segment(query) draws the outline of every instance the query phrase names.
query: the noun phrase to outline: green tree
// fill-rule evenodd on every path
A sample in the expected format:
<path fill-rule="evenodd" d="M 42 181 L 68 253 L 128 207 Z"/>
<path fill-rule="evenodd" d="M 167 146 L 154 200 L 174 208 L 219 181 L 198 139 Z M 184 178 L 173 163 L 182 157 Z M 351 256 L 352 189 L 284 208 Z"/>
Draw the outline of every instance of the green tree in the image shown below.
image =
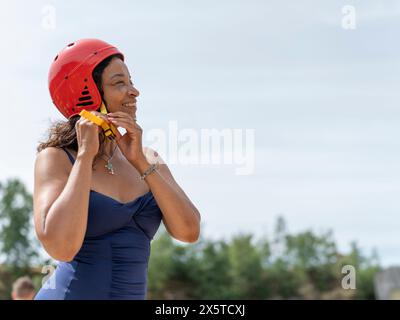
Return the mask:
<path fill-rule="evenodd" d="M 1 227 L 0 238 L 0 243 L 1 253 L 4 258 L 4 264 L 15 268 L 22 269 L 30 266 L 34 260 L 38 257 L 38 243 L 33 234 L 33 208 L 32 195 L 26 189 L 23 183 L 17 179 L 9 179 L 4 185 L 0 184 L 0 223 Z"/>
<path fill-rule="evenodd" d="M 34 235 L 33 226 L 33 207 L 32 196 L 26 189 L 23 183 L 17 179 L 8 179 L 5 184 L 0 183 L 0 255 L 2 262 L 0 273 L 0 298 L 6 299 L 10 298 L 11 287 L 16 278 L 25 275 L 31 276 L 35 274 L 31 266 L 39 262 L 38 248 L 39 244 Z"/>
<path fill-rule="evenodd" d="M 194 282 L 196 283 L 194 291 L 194 294 L 197 299 L 204 299 L 205 296 L 209 299 L 231 299 L 233 295 L 231 288 L 232 279 L 229 271 L 231 268 L 231 263 L 229 255 L 229 246 L 225 241 L 221 240 L 214 242 L 209 240 L 204 243 L 203 248 L 199 247 L 200 253 L 200 258 L 197 260 L 196 273 L 193 273 Z"/>
<path fill-rule="evenodd" d="M 252 244 L 252 235 L 244 234 L 233 237 L 229 247 L 229 255 L 231 263 L 230 264 L 231 268 L 227 271 L 231 273 L 232 283 L 232 293 L 234 299 L 255 299 L 260 297 L 265 289 L 265 286 L 259 281 L 262 274 L 262 260 L 259 248 Z"/>
<path fill-rule="evenodd" d="M 171 277 L 173 272 L 173 264 L 171 259 L 174 249 L 175 251 L 174 245 L 170 236 L 164 231 L 159 231 L 156 236 L 156 238 L 152 241 L 150 258 L 149 262 L 148 281 L 148 288 L 149 292 L 148 297 L 150 299 L 164 299 L 163 293 L 168 281 Z"/>
<path fill-rule="evenodd" d="M 176 243 L 165 230 L 152 242 L 149 277 L 149 297 L 160 299 L 308 299 L 373 299 L 373 277 L 379 269 L 377 259 L 364 256 L 358 247 L 353 243 L 351 252 L 345 255 L 339 253 L 331 231 L 319 234 L 310 230 L 289 235 L 284 217 L 278 217 L 272 241 L 265 236 L 255 243 L 251 234 L 236 235 L 227 241 L 218 240 L 214 241 L 202 239 L 195 244 L 183 245 Z M 341 287 L 342 276 L 341 268 L 346 264 L 354 265 L 357 273 L 357 291 L 346 290 Z"/>
<path fill-rule="evenodd" d="M 330 231 L 320 235 L 316 235 L 311 230 L 294 235 L 287 235 L 286 240 L 286 255 L 288 258 L 288 265 L 293 267 L 299 273 L 303 273 L 316 288 L 320 291 L 325 291 L 329 290 L 336 285 L 336 281 L 337 277 L 334 273 L 333 267 L 336 261 L 337 253 L 337 249 L 331 233 Z"/>

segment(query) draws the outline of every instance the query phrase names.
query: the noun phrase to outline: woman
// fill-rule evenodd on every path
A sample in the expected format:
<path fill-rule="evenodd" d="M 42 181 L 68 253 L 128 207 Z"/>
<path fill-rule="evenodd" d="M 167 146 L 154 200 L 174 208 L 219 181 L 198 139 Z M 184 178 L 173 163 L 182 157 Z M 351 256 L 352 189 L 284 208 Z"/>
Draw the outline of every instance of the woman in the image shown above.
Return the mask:
<path fill-rule="evenodd" d="M 176 182 L 167 166 L 154 150 L 142 147 L 142 130 L 136 122 L 136 102 L 139 92 L 133 85 L 122 54 L 118 49 L 102 41 L 94 39 L 83 39 L 70 44 L 57 55 L 50 68 L 49 79 L 50 94 L 56 107 L 68 120 L 51 127 L 48 141 L 40 144 L 35 164 L 34 203 L 34 219 L 37 236 L 50 256 L 59 261 L 56 271 L 49 277 L 34 299 L 146 299 L 147 272 L 151 241 L 162 220 L 168 232 L 176 239 L 190 243 L 197 241 L 200 231 L 200 213 Z M 102 118 L 109 124 L 126 129 L 124 136 L 117 132 L 114 141 L 105 136 L 103 128 L 78 115 L 83 108 Z M 99 111 L 103 101 L 106 108 Z"/>

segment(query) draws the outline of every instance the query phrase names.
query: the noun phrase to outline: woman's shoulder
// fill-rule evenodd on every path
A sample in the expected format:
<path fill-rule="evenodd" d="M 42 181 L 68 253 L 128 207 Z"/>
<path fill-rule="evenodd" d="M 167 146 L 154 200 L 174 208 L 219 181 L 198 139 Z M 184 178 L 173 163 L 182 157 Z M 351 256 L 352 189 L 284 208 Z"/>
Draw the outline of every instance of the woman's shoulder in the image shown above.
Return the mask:
<path fill-rule="evenodd" d="M 45 148 L 44 148 L 40 151 L 37 153 L 36 157 L 38 158 L 49 157 L 53 157 L 61 154 L 61 152 L 64 152 L 61 148 L 57 147 L 47 147 Z"/>
<path fill-rule="evenodd" d="M 71 163 L 70 162 L 66 153 L 62 148 L 58 147 L 46 147 L 36 154 L 36 163 L 43 163 L 47 166 L 63 167 L 65 168 L 67 163 Z"/>
<path fill-rule="evenodd" d="M 37 153 L 37 157 L 56 157 L 65 154 L 65 151 L 60 147 L 54 147 L 50 146 L 43 149 Z"/>
<path fill-rule="evenodd" d="M 67 167 L 67 168 L 71 165 L 71 161 L 70 156 L 69 157 L 68 152 L 75 160 L 76 156 L 76 151 L 70 148 L 52 147 L 47 147 L 36 154 L 36 159 L 37 163 L 39 161 L 54 162 L 60 166 Z"/>

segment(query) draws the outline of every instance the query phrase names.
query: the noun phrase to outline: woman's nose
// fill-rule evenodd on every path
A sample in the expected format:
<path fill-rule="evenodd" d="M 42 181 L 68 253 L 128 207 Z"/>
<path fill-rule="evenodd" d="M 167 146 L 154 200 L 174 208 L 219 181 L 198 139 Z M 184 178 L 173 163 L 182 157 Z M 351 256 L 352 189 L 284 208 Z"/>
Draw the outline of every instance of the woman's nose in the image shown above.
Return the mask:
<path fill-rule="evenodd" d="M 131 95 L 135 96 L 135 97 L 139 96 L 140 93 L 132 84 L 129 89 L 129 90 L 128 94 Z"/>

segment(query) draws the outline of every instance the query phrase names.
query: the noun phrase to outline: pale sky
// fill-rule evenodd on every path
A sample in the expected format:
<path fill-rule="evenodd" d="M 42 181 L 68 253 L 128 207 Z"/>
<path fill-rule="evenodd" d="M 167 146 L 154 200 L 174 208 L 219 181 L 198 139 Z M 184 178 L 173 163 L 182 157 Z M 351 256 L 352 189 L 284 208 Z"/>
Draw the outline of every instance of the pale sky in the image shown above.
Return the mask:
<path fill-rule="evenodd" d="M 38 140 L 43 138 L 50 121 L 64 119 L 51 102 L 47 86 L 47 74 L 52 59 L 67 44 L 81 38 L 100 38 L 118 47 L 124 54 L 135 84 L 141 93 L 138 99 L 138 123 L 143 127 L 145 144 L 150 142 L 147 133 L 155 129 L 167 130 L 169 122 L 176 121 L 180 129 L 253 129 L 255 133 L 255 172 L 249 175 L 235 175 L 235 165 L 222 164 L 208 165 L 169 165 L 175 178 L 201 212 L 204 225 L 203 236 L 213 238 L 229 237 L 240 232 L 250 232 L 258 236 L 271 233 L 278 215 L 284 215 L 291 233 L 311 228 L 317 232 L 332 229 L 340 249 L 345 252 L 354 239 L 368 255 L 376 247 L 383 265 L 400 265 L 399 211 L 400 171 L 399 133 L 399 53 L 400 1 L 394 1 L 278 1 L 115 1 L 109 2 L 57 1 L 17 1 L 1 1 L 0 27 L 2 74 L 0 78 L 3 139 L 1 143 L 0 180 L 18 176 L 33 192 L 33 168 Z M 343 6 L 352 4 L 356 11 L 356 28 L 348 31 L 342 27 Z M 54 21 L 48 18 L 54 9 Z"/>

